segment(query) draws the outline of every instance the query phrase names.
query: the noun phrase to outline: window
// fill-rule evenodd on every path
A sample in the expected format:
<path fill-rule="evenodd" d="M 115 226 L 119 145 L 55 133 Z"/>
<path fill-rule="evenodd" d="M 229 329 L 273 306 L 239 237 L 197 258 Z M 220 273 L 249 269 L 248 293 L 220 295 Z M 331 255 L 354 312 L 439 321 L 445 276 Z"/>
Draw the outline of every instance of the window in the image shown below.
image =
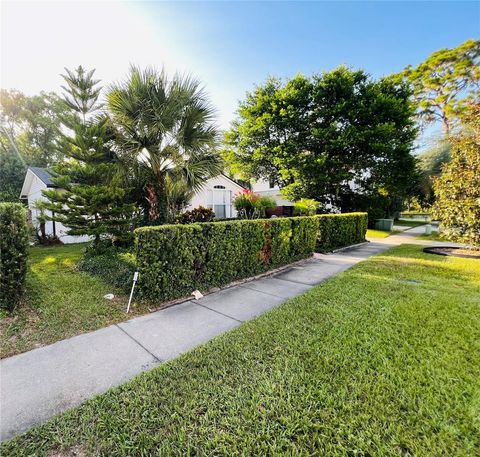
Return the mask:
<path fill-rule="evenodd" d="M 213 186 L 213 189 L 208 190 L 208 202 L 207 207 L 211 208 L 215 213 L 215 218 L 223 218 L 232 216 L 231 211 L 231 204 L 232 192 L 226 189 L 225 186 L 217 185 L 219 186 Z"/>

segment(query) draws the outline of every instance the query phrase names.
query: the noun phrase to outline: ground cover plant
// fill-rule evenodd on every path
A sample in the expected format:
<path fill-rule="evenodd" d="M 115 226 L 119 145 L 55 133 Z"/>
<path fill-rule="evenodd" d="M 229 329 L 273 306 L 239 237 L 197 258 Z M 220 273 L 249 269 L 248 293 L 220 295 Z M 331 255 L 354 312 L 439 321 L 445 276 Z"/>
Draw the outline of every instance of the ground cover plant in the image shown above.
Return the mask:
<path fill-rule="evenodd" d="M 443 257 L 422 253 L 422 247 L 403 245 L 365 261 L 267 314 L 111 391 L 3 445 L 2 455 L 67 455 L 74 451 L 81 455 L 129 456 L 158 455 L 211 455 L 432 456 L 476 456 L 480 448 L 478 408 L 480 368 L 480 265 L 477 260 Z"/>
<path fill-rule="evenodd" d="M 75 244 L 47 247 L 33 247 L 29 250 L 25 297 L 13 315 L 5 315 L 0 318 L 0 356 L 5 357 L 22 352 L 82 333 L 100 328 L 126 319 L 126 297 L 116 288 L 97 277 L 78 271 L 77 265 L 85 249 L 85 244 Z M 150 310 L 147 304 L 135 304 L 132 315 L 145 313 Z M 105 294 L 114 292 L 117 297 L 111 301 L 102 298 Z"/>

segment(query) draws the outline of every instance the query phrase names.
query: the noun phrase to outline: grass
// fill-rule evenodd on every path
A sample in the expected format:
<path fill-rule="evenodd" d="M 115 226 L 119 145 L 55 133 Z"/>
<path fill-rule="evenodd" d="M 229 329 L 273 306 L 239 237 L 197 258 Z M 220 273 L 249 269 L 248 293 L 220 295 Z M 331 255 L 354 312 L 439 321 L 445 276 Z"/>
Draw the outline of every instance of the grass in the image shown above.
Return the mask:
<path fill-rule="evenodd" d="M 276 309 L 178 358 L 132 380 L 3 445 L 3 456 L 39 455 L 102 455 L 109 456 L 190 455 L 401 456 L 474 456 L 480 452 L 480 261 L 423 254 L 422 247 L 405 245 L 363 262 Z"/>
<path fill-rule="evenodd" d="M 422 234 L 416 237 L 416 239 L 426 240 L 435 241 L 447 241 L 449 240 L 445 238 L 438 232 L 433 232 L 429 235 L 425 234 Z"/>
<path fill-rule="evenodd" d="M 393 232 L 377 230 L 373 229 L 368 229 L 366 234 L 366 238 L 385 238 L 391 235 L 392 233 Z"/>
<path fill-rule="evenodd" d="M 400 233 L 402 232 L 398 230 L 386 231 L 372 229 L 368 229 L 366 234 L 366 238 L 385 238 L 391 235 L 392 235 Z"/>
<path fill-rule="evenodd" d="M 79 244 L 46 247 L 34 247 L 30 249 L 28 264 L 26 298 L 13 316 L 2 316 L 0 320 L 0 357 L 5 357 L 33 349 L 75 335 L 100 328 L 115 322 L 126 320 L 126 296 L 120 295 L 110 302 L 102 297 L 109 292 L 118 293 L 115 288 L 98 278 L 76 270 L 76 266 L 86 246 Z M 134 307 L 134 314 L 149 312 L 145 305 Z"/>

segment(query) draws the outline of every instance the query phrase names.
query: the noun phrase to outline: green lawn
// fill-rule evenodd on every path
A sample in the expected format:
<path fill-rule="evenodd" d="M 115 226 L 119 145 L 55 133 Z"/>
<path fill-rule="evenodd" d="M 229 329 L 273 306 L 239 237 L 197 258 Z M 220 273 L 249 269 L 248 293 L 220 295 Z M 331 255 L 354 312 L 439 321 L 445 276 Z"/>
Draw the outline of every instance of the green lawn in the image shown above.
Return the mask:
<path fill-rule="evenodd" d="M 391 235 L 392 235 L 400 233 L 402 232 L 398 230 L 386 231 L 372 229 L 368 229 L 366 234 L 366 238 L 385 238 Z"/>
<path fill-rule="evenodd" d="M 0 357 L 5 357 L 51 343 L 75 335 L 103 327 L 111 323 L 126 320 L 126 297 L 120 296 L 111 301 L 104 299 L 104 294 L 117 291 L 96 277 L 77 271 L 75 267 L 86 245 L 74 244 L 46 247 L 33 247 L 29 251 L 26 298 L 13 316 L 2 316 L 0 320 Z M 133 314 L 149 312 L 145 307 L 135 307 Z"/>
<path fill-rule="evenodd" d="M 428 240 L 433 241 L 448 241 L 448 239 L 444 238 L 440 233 L 436 232 L 432 232 L 430 235 L 424 234 L 417 236 L 416 239 Z"/>
<path fill-rule="evenodd" d="M 424 254 L 420 246 L 401 246 L 363 262 L 265 315 L 117 388 L 110 391 L 4 445 L 2 455 L 75 455 L 131 456 L 207 455 L 426 456 L 474 456 L 480 452 L 480 261 Z"/>

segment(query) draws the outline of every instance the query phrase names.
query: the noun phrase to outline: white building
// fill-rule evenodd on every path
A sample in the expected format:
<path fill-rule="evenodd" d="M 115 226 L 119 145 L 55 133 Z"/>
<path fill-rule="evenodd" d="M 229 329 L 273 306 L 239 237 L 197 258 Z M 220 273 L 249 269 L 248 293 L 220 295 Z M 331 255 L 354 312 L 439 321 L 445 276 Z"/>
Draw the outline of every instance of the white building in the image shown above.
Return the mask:
<path fill-rule="evenodd" d="M 191 201 L 189 206 L 185 209 L 189 210 L 201 206 L 213 209 L 217 218 L 227 218 L 236 217 L 237 213 L 233 206 L 233 200 L 235 195 L 245 189 L 244 188 L 223 174 L 206 181 L 205 186 L 195 194 Z"/>
<path fill-rule="evenodd" d="M 194 195 L 190 204 L 186 209 L 190 210 L 199 206 L 202 206 L 213 209 L 217 218 L 225 218 L 236 217 L 236 212 L 233 206 L 233 199 L 235 195 L 243 190 L 243 187 L 224 175 L 220 175 L 206 181 L 205 186 Z M 20 198 L 28 200 L 29 217 L 32 223 L 36 226 L 38 225 L 38 218 L 42 212 L 36 207 L 36 202 L 47 200 L 41 191 L 51 188 L 58 188 L 53 182 L 50 174 L 47 170 L 37 167 L 29 167 L 26 174 L 21 193 Z M 47 221 L 45 225 L 45 233 L 50 236 L 56 236 L 64 243 L 75 243 L 88 241 L 90 237 L 84 236 L 75 236 L 67 235 L 68 229 L 59 222 L 51 221 Z"/>
<path fill-rule="evenodd" d="M 29 219 L 35 227 L 38 225 L 38 217 L 42 214 L 35 204 L 40 201 L 47 201 L 47 198 L 42 194 L 42 190 L 58 187 L 52 181 L 51 176 L 46 169 L 35 167 L 29 167 L 27 171 L 21 192 L 20 198 L 28 201 L 28 207 Z M 84 242 L 89 240 L 89 236 L 73 236 L 67 235 L 68 229 L 60 223 L 55 221 L 45 221 L 45 233 L 49 236 L 56 236 L 64 243 L 71 243 Z"/>
<path fill-rule="evenodd" d="M 294 203 L 284 198 L 281 193 L 280 188 L 277 184 L 272 186 L 267 180 L 263 179 L 257 179 L 252 185 L 252 191 L 262 196 L 268 196 L 274 198 L 278 206 L 293 206 Z"/>

